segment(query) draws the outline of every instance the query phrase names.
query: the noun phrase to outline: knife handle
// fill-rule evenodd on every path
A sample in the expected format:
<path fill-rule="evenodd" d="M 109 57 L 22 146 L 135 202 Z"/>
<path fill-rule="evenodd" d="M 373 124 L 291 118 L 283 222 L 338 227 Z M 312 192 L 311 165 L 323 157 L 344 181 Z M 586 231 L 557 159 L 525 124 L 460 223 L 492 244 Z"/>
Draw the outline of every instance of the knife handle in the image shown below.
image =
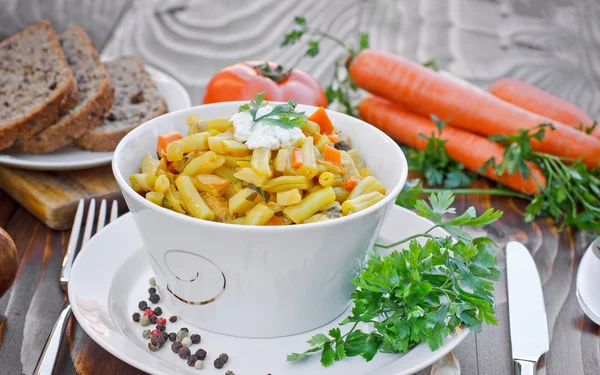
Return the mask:
<path fill-rule="evenodd" d="M 515 375 L 534 375 L 536 374 L 537 362 L 528 361 L 524 360 L 515 360 Z"/>

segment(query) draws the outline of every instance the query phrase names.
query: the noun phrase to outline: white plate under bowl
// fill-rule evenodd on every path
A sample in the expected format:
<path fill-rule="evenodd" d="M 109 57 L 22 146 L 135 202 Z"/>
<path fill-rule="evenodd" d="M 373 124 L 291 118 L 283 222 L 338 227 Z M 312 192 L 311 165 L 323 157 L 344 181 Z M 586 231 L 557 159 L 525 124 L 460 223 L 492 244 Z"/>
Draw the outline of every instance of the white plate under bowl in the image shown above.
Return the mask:
<path fill-rule="evenodd" d="M 39 170 L 50 170 L 54 171 L 65 170 L 74 170 L 83 169 L 110 164 L 113 155 L 113 151 L 107 152 L 96 152 L 83 150 L 71 145 L 69 145 L 53 152 L 48 153 L 36 154 L 23 152 L 13 148 L 0 151 L 0 164 L 26 169 Z M 149 66 L 144 66 L 155 82 L 159 92 L 166 102 L 169 112 L 189 107 L 191 103 L 190 97 L 185 89 L 177 80 L 165 73 L 159 70 Z"/>
<path fill-rule="evenodd" d="M 141 334 L 145 327 L 133 322 L 131 316 L 137 309 L 138 302 L 148 297 L 148 280 L 153 274 L 131 214 L 127 214 L 108 226 L 91 239 L 76 259 L 71 275 L 68 293 L 75 317 L 90 337 L 105 349 L 122 360 L 146 372 L 163 375 L 182 374 L 223 374 L 228 368 L 239 374 L 258 375 L 272 374 L 281 375 L 394 375 L 411 374 L 429 366 L 456 347 L 470 332 L 466 329 L 445 338 L 443 347 L 432 352 L 426 344 L 421 344 L 404 354 L 378 354 L 370 363 L 359 357 L 347 358 L 327 368 L 322 367 L 317 356 L 311 356 L 302 362 L 286 362 L 286 354 L 307 349 L 306 341 L 315 333 L 325 332 L 334 327 L 348 314 L 349 310 L 333 322 L 306 333 L 279 338 L 261 339 L 241 338 L 213 333 L 199 328 L 203 324 L 181 321 L 167 324 L 167 332 L 177 332 L 180 327 L 188 327 L 191 333 L 201 333 L 202 343 L 191 346 L 192 354 L 200 347 L 209 352 L 202 371 L 188 367 L 187 363 L 170 350 L 170 342 L 157 352 L 150 352 L 147 346 L 148 341 Z M 382 226 L 379 243 L 387 243 L 426 231 L 433 224 L 408 210 L 396 206 L 389 210 Z M 212 362 L 223 352 L 228 353 L 230 360 L 222 370 L 215 369 Z M 165 318 L 170 316 L 168 307 L 159 302 Z M 239 319 L 244 319 L 244 311 L 239 311 Z M 159 284 L 158 293 L 163 294 L 164 290 Z"/>
<path fill-rule="evenodd" d="M 592 243 L 583 256 L 578 270 L 577 279 L 577 288 L 576 295 L 581 307 L 584 312 L 591 320 L 600 325 L 600 260 L 594 253 L 594 248 L 600 253 L 600 237 Z"/>

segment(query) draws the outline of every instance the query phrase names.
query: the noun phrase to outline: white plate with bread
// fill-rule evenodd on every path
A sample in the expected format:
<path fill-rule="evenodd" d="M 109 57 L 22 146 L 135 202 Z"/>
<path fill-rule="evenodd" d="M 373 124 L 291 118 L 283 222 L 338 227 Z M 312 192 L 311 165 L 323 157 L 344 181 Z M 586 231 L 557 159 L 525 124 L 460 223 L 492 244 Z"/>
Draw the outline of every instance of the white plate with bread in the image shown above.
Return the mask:
<path fill-rule="evenodd" d="M 112 160 L 113 150 L 122 137 L 138 125 L 167 112 L 189 107 L 191 103 L 188 93 L 179 82 L 165 73 L 141 63 L 137 58 L 129 56 L 102 60 L 82 28 L 73 27 L 57 35 L 48 21 L 40 21 L 0 43 L 0 164 L 28 169 L 45 170 L 74 170 L 106 165 Z"/>

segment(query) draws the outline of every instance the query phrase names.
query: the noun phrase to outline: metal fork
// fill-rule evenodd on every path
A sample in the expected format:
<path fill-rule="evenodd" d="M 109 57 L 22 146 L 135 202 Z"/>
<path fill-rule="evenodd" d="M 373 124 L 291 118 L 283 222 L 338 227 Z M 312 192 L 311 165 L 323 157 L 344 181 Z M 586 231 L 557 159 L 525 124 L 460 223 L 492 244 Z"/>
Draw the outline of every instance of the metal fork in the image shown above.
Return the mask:
<path fill-rule="evenodd" d="M 33 374 L 38 375 L 45 375 L 52 374 L 58 355 L 61 345 L 62 339 L 72 313 L 71 307 L 67 296 L 67 301 L 55 323 L 44 348 Z M 84 200 L 81 199 L 78 205 L 66 253 L 63 260 L 60 276 L 60 284 L 62 289 L 66 293 L 68 289 L 68 285 L 74 259 L 77 253 L 77 247 L 82 228 L 84 207 Z M 93 225 L 95 220 L 96 203 L 95 199 L 91 199 L 89 206 L 81 246 L 82 249 L 92 236 Z M 100 231 L 104 226 L 106 221 L 107 201 L 102 199 L 97 219 L 96 233 Z M 118 216 L 118 201 L 112 201 L 109 222 L 114 221 Z"/>

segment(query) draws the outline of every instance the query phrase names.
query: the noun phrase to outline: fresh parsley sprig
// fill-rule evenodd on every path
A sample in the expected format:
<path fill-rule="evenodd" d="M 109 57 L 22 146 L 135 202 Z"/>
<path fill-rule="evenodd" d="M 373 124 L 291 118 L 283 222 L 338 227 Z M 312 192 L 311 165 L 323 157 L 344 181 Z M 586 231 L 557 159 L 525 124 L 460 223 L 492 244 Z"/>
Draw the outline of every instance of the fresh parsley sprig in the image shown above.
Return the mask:
<path fill-rule="evenodd" d="M 252 116 L 254 124 L 260 121 L 273 125 L 279 126 L 283 128 L 289 129 L 302 127 L 306 123 L 307 118 L 304 112 L 296 112 L 295 110 L 297 103 L 291 98 L 287 103 L 274 106 L 271 111 L 261 116 L 258 116 L 258 109 L 265 106 L 269 103 L 264 101 L 265 93 L 263 92 L 255 96 L 254 100 L 239 107 L 238 112 L 249 112 Z"/>
<path fill-rule="evenodd" d="M 300 41 L 305 37 L 309 38 L 307 51 L 298 60 L 294 66 L 296 66 L 305 56 L 312 57 L 317 56 L 320 51 L 320 40 L 327 39 L 332 41 L 344 49 L 345 55 L 336 60 L 334 70 L 333 76 L 325 89 L 325 93 L 329 104 L 337 103 L 342 107 L 342 111 L 357 118 L 356 105 L 353 100 L 359 88 L 352 81 L 346 69 L 344 69 L 351 58 L 364 49 L 368 48 L 369 44 L 369 39 L 368 34 L 362 33 L 359 36 L 358 50 L 351 43 L 347 43 L 340 39 L 316 27 L 309 25 L 304 17 L 295 17 L 296 28 L 285 36 L 281 46 L 290 46 Z"/>
<path fill-rule="evenodd" d="M 532 138 L 540 141 L 544 139 L 547 129 L 555 129 L 551 124 L 541 124 L 536 127 L 529 129 L 521 129 L 516 135 L 497 135 L 489 138 L 506 146 L 502 162 L 498 163 L 493 159 L 487 160 L 486 165 L 491 165 L 498 175 L 520 172 L 526 178 L 534 178 L 527 163 L 533 163 L 539 167 L 546 177 L 546 186 L 540 185 L 541 193 L 535 196 L 525 208 L 525 221 L 530 222 L 540 216 L 550 216 L 560 225 L 559 230 L 569 227 L 574 227 L 585 231 L 600 232 L 600 169 L 590 170 L 582 161 L 550 155 L 533 150 L 530 145 Z"/>
<path fill-rule="evenodd" d="M 431 186 L 438 186 L 446 188 L 457 188 L 470 186 L 477 177 L 475 173 L 466 170 L 462 164 L 455 161 L 449 156 L 445 148 L 446 141 L 441 139 L 442 132 L 448 121 L 442 121 L 434 115 L 430 115 L 432 120 L 436 126 L 438 132 L 429 135 L 419 134 L 419 137 L 427 141 L 425 149 L 419 150 L 408 147 L 404 148 L 408 161 L 409 169 L 422 172 L 428 185 Z"/>
<path fill-rule="evenodd" d="M 311 348 L 301 353 L 293 353 L 287 356 L 289 361 L 301 360 L 312 353 L 320 353 L 322 366 L 328 366 L 347 357 L 361 356 L 369 361 L 379 352 L 402 353 L 425 341 L 433 351 L 443 345 L 443 339 L 460 327 L 466 327 L 478 333 L 484 323 L 495 324 L 493 293 L 494 287 L 492 281 L 499 278 L 500 271 L 496 264 L 495 245 L 488 237 L 473 238 L 458 226 L 482 227 L 496 221 L 502 213 L 491 208 L 478 217 L 473 207 L 458 216 L 452 206 L 454 195 L 449 190 L 430 195 L 429 203 L 421 199 L 414 204 L 420 215 L 432 221 L 434 225 L 430 230 L 389 245 L 378 245 L 387 248 L 409 242 L 406 250 L 396 250 L 383 258 L 374 252 L 369 255 L 367 265 L 353 281 L 357 288 L 351 297 L 354 304 L 351 314 L 340 325 L 353 325 L 345 334 L 338 326 L 327 333 L 315 334 L 308 342 Z M 435 236 L 432 232 L 437 226 L 457 236 Z M 372 325 L 373 329 L 367 332 L 360 329 L 359 325 Z"/>

